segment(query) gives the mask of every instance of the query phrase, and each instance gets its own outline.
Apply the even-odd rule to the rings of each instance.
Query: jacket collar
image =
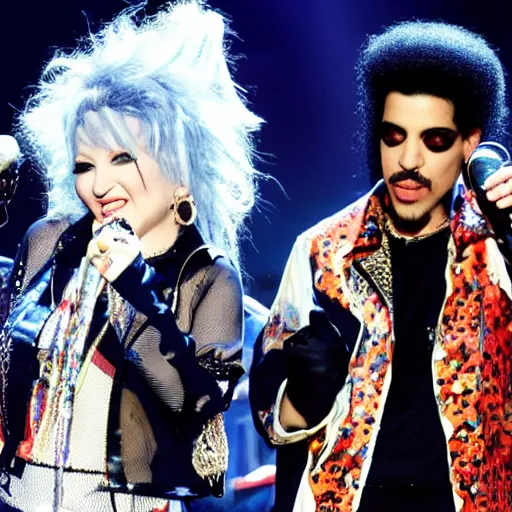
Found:
[[[371,277],[391,308],[393,303],[392,290],[391,257],[385,228],[386,216],[385,212],[389,205],[389,195],[382,179],[368,194],[342,212],[330,229],[322,234],[323,247],[331,247],[332,255],[338,263],[335,267],[340,268],[354,262]],[[466,190],[462,183],[458,181],[453,188],[450,229],[452,233],[456,261],[463,259],[465,251],[471,245],[492,235],[489,224],[480,213],[473,193]]]
[[[353,206],[353,210],[349,215],[353,216],[353,221],[358,223],[358,227],[347,232],[346,240],[341,241],[340,248],[345,255],[350,255],[356,260],[363,260],[382,247],[383,241],[385,221],[385,210],[390,200],[384,183],[381,179],[370,192]],[[462,180],[458,180],[453,188],[452,197],[452,205],[450,215],[450,227],[458,255],[462,254],[467,247],[494,234],[488,222],[479,210],[474,193],[464,187]]]

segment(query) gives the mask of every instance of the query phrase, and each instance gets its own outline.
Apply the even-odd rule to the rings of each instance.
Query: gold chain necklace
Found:
[[[443,230],[448,227],[451,219],[447,218],[432,231],[424,234],[412,236],[405,235],[398,232],[394,226],[390,218],[386,215],[385,225],[386,231],[390,234],[395,238],[402,240],[408,243],[413,242],[420,241],[429,237]]]
[[[143,256],[145,260],[154,258],[160,256],[164,254],[170,250],[171,246],[167,247],[153,252],[151,253],[147,253],[143,251]]]

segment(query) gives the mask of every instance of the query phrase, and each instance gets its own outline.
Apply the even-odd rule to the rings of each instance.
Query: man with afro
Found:
[[[506,512],[512,510],[512,295],[507,263],[492,225],[479,208],[474,192],[464,186],[461,173],[480,141],[505,142],[508,119],[504,72],[494,49],[481,37],[463,28],[439,22],[414,21],[397,24],[370,38],[362,48],[356,67],[361,128],[357,136],[374,189],[352,205],[301,234],[294,245],[251,372],[252,406],[261,430],[278,448],[277,511],[325,511]],[[483,183],[487,199],[498,212],[512,206],[512,167],[505,165]]]

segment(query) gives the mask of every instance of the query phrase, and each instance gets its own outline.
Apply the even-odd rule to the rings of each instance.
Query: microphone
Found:
[[[483,214],[488,220],[496,235],[502,253],[510,264],[512,261],[512,208],[500,209],[492,202],[487,199],[485,190],[483,186],[487,178],[503,167],[512,164],[509,152],[501,144],[494,142],[484,142],[479,144],[470,157],[466,169],[466,178],[468,186],[475,192],[477,202]]]
[[[15,138],[9,135],[0,135],[0,228],[6,225],[8,221],[7,205],[11,200],[16,190],[19,178],[19,163],[21,156],[20,148]]]

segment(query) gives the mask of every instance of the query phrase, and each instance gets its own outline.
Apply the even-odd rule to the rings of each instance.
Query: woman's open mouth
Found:
[[[114,200],[103,205],[101,211],[102,214],[104,218],[108,218],[125,206],[127,202],[127,200],[121,199],[117,199],[119,200]]]

